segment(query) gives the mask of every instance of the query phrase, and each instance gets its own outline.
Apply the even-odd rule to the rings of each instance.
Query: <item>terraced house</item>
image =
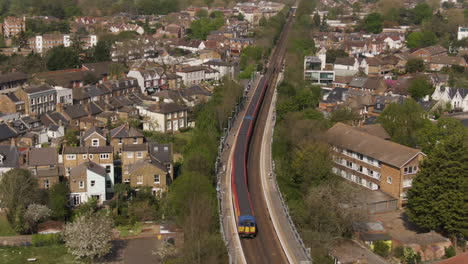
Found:
[[[56,96],[57,92],[54,88],[46,84],[41,84],[43,85],[29,87],[21,89],[16,92],[16,96],[20,99],[25,102],[25,114],[30,115],[41,115],[46,113],[55,111],[57,102],[56,101]]]
[[[419,150],[411,148],[386,140],[381,137],[366,132],[358,128],[349,126],[342,123],[337,123],[326,132],[326,139],[331,144],[334,163],[333,172],[348,180],[372,190],[380,190],[398,200],[398,208],[405,204],[407,198],[406,194],[408,189],[412,186],[412,182],[416,175],[419,169],[419,163],[423,160],[426,155]]]

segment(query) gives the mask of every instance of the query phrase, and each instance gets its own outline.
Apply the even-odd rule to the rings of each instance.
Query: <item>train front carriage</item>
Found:
[[[238,226],[238,232],[240,237],[245,238],[252,238],[256,236],[257,228],[255,217],[251,215],[242,215],[239,217]]]

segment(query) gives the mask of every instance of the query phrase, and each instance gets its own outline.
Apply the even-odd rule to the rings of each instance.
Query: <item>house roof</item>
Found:
[[[383,82],[383,79],[378,77],[369,77],[362,86],[362,88],[367,89],[373,90],[377,90],[382,82]]]
[[[64,111],[71,119],[75,119],[89,115],[82,105],[68,105],[64,110]]]
[[[439,264],[464,264],[468,263],[468,252],[465,252],[453,257],[452,257],[448,259],[442,260],[443,261],[436,263]]]
[[[107,153],[111,153],[114,151],[113,150],[112,146],[101,146],[97,147],[64,147],[63,152],[63,154],[88,154],[86,153],[94,154]]]
[[[51,112],[53,113],[48,113],[44,115],[41,116],[41,122],[46,126],[50,125],[51,124],[57,124],[62,123],[62,125],[68,124],[68,122],[62,114],[58,112]]]
[[[34,86],[26,88],[24,88],[24,92],[28,94],[32,94],[42,92],[53,90],[54,90],[54,88],[47,84],[41,84],[43,85]]]
[[[375,254],[369,249],[352,240],[348,239],[341,239],[336,241],[335,241],[330,252],[331,255],[335,258],[341,263],[362,263],[383,264],[387,264],[388,262],[379,256]]]
[[[147,148],[147,144],[124,144],[122,147],[122,151],[132,151],[130,152],[137,151],[147,151],[148,147]]]
[[[348,93],[349,89],[346,88],[336,87],[328,94],[327,101],[333,101],[340,102],[344,102]]]
[[[154,159],[163,164],[172,162],[172,146],[169,144],[149,143],[148,149],[149,149],[150,156]]]
[[[83,67],[100,75],[103,76],[109,75],[110,69],[110,67],[112,63],[111,61],[109,61],[105,62],[87,63],[83,64]]]
[[[147,110],[153,112],[166,114],[164,113],[171,113],[185,110],[188,108],[175,103],[157,103],[148,107]]]
[[[154,160],[140,160],[135,163],[130,165],[129,168],[129,173],[131,174],[135,172],[137,170],[143,167],[148,166],[152,166],[161,170],[165,172],[167,172],[167,170],[163,165],[158,162]]]
[[[83,140],[85,140],[90,136],[95,133],[99,135],[100,136],[105,139],[102,129],[98,127],[94,126],[84,132],[83,137],[82,135]]]
[[[338,57],[337,59],[336,57],[334,64],[337,65],[342,65],[353,66],[355,62],[355,58],[351,57]]]
[[[187,66],[189,67],[184,67],[176,72],[190,73],[188,72],[204,71],[205,69],[205,67],[199,66]]]
[[[390,136],[383,127],[379,124],[374,124],[370,125],[365,125],[356,127],[354,128],[365,133],[376,136],[383,139],[388,140],[390,139]]]
[[[362,88],[366,81],[367,81],[367,77],[356,77],[354,78],[353,78],[349,84],[350,87],[361,88]]]
[[[111,130],[110,133],[111,138],[126,138],[139,137],[143,137],[143,134],[137,129],[133,127],[129,127],[128,129],[126,124],[124,124]]]
[[[42,166],[53,165],[57,165],[58,161],[58,154],[56,148],[50,147],[46,148],[33,148],[29,150],[29,156],[28,165],[31,166]]]
[[[79,177],[83,175],[88,170],[89,170],[103,177],[106,177],[106,168],[100,165],[90,161],[89,161],[82,163],[76,167],[72,168],[70,172],[70,177]]]
[[[11,72],[13,73],[1,74],[0,77],[0,83],[5,83],[19,81],[25,81],[27,80],[27,76],[25,73],[19,72]]]
[[[417,155],[422,153],[420,150],[411,148],[389,141],[383,139],[379,137],[368,134],[348,125],[341,123],[337,123],[326,132],[326,138],[330,144],[354,151],[368,156],[395,167],[400,168]]]
[[[23,102],[22,100],[17,97],[14,93],[9,93],[5,95],[13,102],[16,103]]]
[[[18,168],[19,166],[19,152],[17,147],[12,145],[0,145],[0,154],[3,158],[2,164],[1,162],[0,164],[0,168]]]
[[[6,124],[0,124],[0,141],[6,140],[14,137],[18,134]]]
[[[431,64],[435,64],[452,65],[459,65],[464,66],[466,63],[465,59],[463,57],[451,56],[436,56],[431,59]]]

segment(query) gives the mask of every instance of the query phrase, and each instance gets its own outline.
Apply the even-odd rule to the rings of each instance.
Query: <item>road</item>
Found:
[[[260,158],[263,134],[268,116],[269,107],[271,105],[274,88],[276,84],[277,74],[282,67],[284,55],[286,50],[287,40],[293,19],[291,15],[284,28],[276,49],[274,51],[269,64],[268,71],[265,76],[268,87],[266,94],[255,125],[249,148],[248,161],[247,165],[249,189],[257,223],[258,231],[257,237],[253,239],[245,239],[241,240],[242,246],[247,262],[256,264],[263,263],[273,264],[277,263],[280,264],[289,263],[277,235],[270,217],[269,211],[263,193],[260,172],[261,167]],[[275,68],[278,70],[274,73]]]

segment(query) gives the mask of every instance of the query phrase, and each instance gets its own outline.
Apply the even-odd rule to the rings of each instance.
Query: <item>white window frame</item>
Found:
[[[79,187],[80,189],[84,189],[84,181],[79,181]]]
[[[83,154],[83,159],[87,159],[87,154]]]
[[[89,159],[92,160],[93,158],[93,154],[89,154]]]
[[[387,182],[388,184],[392,184],[393,182],[393,178],[390,176],[387,177]]]
[[[74,154],[67,154],[66,157],[67,160],[76,160],[76,155]]]
[[[99,146],[99,140],[97,139],[92,139],[92,146],[95,147]]]
[[[133,152],[127,152],[127,158],[133,158]]]
[[[160,184],[160,179],[161,181],[160,176],[161,175],[157,174],[155,175],[154,176],[154,183],[156,184]],[[157,182],[156,180],[157,178]]]
[[[139,175],[135,177],[137,178],[137,184],[140,185],[144,184],[143,183],[143,176]]]
[[[100,154],[100,159],[109,159],[110,158],[110,154]]]
[[[137,152],[137,158],[142,158],[143,157],[143,153],[141,152]]]

